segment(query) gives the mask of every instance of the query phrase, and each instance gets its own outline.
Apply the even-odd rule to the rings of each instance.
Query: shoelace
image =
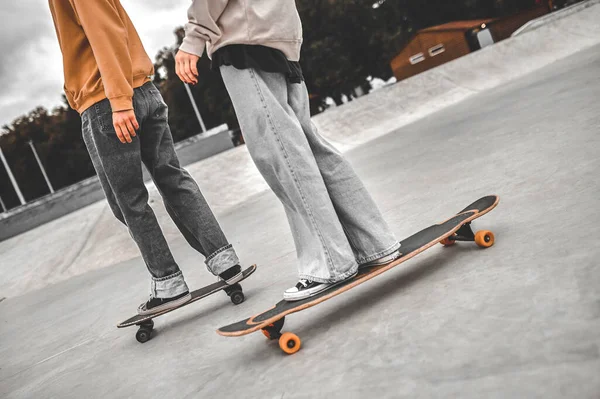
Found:
[[[309,282],[308,280],[304,279],[300,279],[297,285],[297,288],[306,288],[308,286]],[[300,287],[298,286],[300,285],[303,287]]]

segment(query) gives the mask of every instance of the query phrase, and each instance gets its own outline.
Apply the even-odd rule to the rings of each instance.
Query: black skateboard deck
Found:
[[[224,290],[230,298],[233,304],[237,305],[241,303],[245,300],[241,285],[238,283],[232,285],[228,285],[223,281],[219,281],[191,292],[191,300],[178,307],[147,315],[137,315],[132,317],[117,325],[118,329],[138,325],[139,329],[136,335],[136,339],[141,343],[146,342],[151,339],[154,324],[153,319],[157,317],[186,306],[200,299],[204,298],[222,290]],[[257,266],[253,265],[243,271],[242,281],[249,277],[256,270]]]
[[[471,227],[471,221],[487,213],[497,206],[499,200],[498,196],[493,195],[484,197],[476,201],[451,218],[439,224],[433,225],[401,241],[401,257],[388,264],[360,269],[358,274],[351,279],[331,289],[304,300],[291,302],[283,300],[276,304],[273,308],[244,320],[219,328],[216,333],[225,336],[242,336],[260,330],[270,339],[278,339],[280,348],[289,355],[300,350],[301,340],[294,334],[289,332],[281,333],[285,320],[285,316],[311,307],[338,295],[408,260],[438,243],[448,246],[452,245],[457,241],[471,241],[484,248],[492,246],[494,242],[494,236],[492,232],[483,230],[474,233]]]

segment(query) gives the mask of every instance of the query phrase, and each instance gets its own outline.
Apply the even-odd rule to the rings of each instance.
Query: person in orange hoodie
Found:
[[[150,314],[178,306],[192,299],[184,277],[170,250],[156,218],[148,202],[148,194],[142,176],[142,162],[149,171],[164,201],[167,211],[189,244],[204,256],[208,270],[231,285],[242,279],[240,262],[232,246],[228,242],[215,217],[192,177],[181,167],[173,146],[173,139],[169,128],[167,107],[158,90],[151,81],[154,68],[129,17],[118,0],[48,0],[63,57],[65,85],[64,89],[70,106],[81,114],[83,138],[109,204],[116,218],[126,226],[139,249],[151,276],[151,296],[138,309],[139,314]]]
[[[359,268],[388,263],[400,256],[400,245],[365,187],[344,156],[322,137],[311,122],[308,94],[299,62],[302,39],[302,26],[294,0],[237,1],[233,0],[194,0],[188,11],[188,22],[185,28],[186,35],[176,57],[176,72],[183,82],[194,84],[198,82],[197,62],[205,50],[212,61],[212,67],[220,72],[235,109],[248,150],[258,169],[284,206],[294,239],[298,256],[298,283],[283,292],[284,299],[290,301],[302,300],[321,293],[353,277]]]

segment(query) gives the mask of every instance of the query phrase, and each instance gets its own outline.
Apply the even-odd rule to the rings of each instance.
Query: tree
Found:
[[[40,158],[55,189],[62,188],[93,175],[94,171],[88,154],[81,138],[81,121],[77,112],[69,108],[63,95],[63,105],[50,112],[42,107],[37,108],[26,115],[18,118],[9,126],[4,126],[4,134],[0,136],[0,144],[6,156],[7,160],[25,198],[29,200],[48,194],[49,190],[29,145],[29,141],[33,141]],[[0,180],[0,194],[8,208],[19,204],[18,199],[9,180],[5,170],[1,172],[7,177]]]

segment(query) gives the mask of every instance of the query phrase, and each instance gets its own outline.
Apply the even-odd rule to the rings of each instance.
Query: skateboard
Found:
[[[219,328],[216,332],[223,336],[237,337],[261,330],[267,338],[273,340],[278,339],[281,350],[289,355],[295,353],[301,348],[301,341],[298,336],[290,332],[281,333],[287,315],[309,308],[334,297],[375,277],[410,259],[438,243],[447,246],[453,245],[458,241],[471,241],[483,248],[491,247],[494,243],[494,236],[491,231],[483,230],[475,233],[472,229],[471,222],[487,213],[497,206],[499,200],[498,196],[493,195],[484,197],[471,204],[454,216],[444,222],[433,225],[401,241],[401,257],[390,263],[383,265],[361,268],[356,276],[335,287],[307,299],[291,302],[283,300],[270,309],[244,320]]]
[[[170,309],[147,315],[137,315],[132,317],[117,325],[118,329],[133,326],[139,326],[136,336],[137,342],[144,343],[151,339],[154,326],[153,319],[157,317],[186,306],[198,300],[206,297],[222,290],[224,290],[231,300],[234,305],[241,304],[245,299],[241,285],[238,283],[232,285],[228,285],[223,281],[219,281],[191,292],[191,299],[187,302],[180,306]],[[255,264],[242,271],[243,276],[241,282],[253,274],[257,267]]]

